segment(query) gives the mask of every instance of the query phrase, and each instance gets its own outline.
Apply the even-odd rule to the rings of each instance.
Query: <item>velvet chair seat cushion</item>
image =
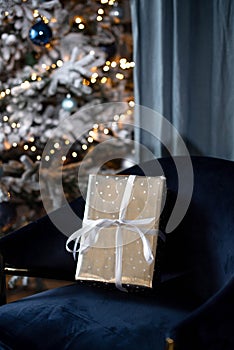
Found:
[[[171,290],[165,294],[163,289],[157,296],[123,293],[117,290],[113,291],[95,287],[91,287],[75,283],[75,284],[40,293],[3,306],[1,307],[0,330],[0,342],[2,342],[2,348],[18,349],[71,350],[81,350],[140,349],[145,350],[164,349],[165,335],[172,326],[184,318],[195,306],[191,300],[186,300],[180,293],[176,294],[169,286],[165,286],[165,291]]]

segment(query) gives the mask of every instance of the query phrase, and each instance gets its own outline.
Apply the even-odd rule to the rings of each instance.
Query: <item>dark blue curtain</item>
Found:
[[[186,143],[191,154],[207,155],[229,159],[234,159],[234,4],[234,0],[131,0],[135,60],[136,64],[135,73],[135,98],[137,104],[149,107],[159,112],[175,126]],[[156,139],[140,129],[136,129],[136,135],[137,141],[146,146],[158,157],[162,150]],[[140,115],[136,115],[136,124],[144,128],[144,121]],[[172,148],[175,154],[181,154],[175,143]],[[152,120],[152,130],[154,130],[154,121]]]

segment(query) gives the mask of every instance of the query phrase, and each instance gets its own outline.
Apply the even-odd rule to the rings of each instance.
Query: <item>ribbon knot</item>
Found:
[[[115,264],[115,284],[117,288],[123,291],[127,291],[122,286],[122,265],[123,243],[122,227],[125,227],[129,230],[138,234],[143,246],[143,254],[145,259],[148,264],[152,263],[154,259],[149,241],[145,236],[145,233],[156,235],[156,230],[154,229],[144,228],[144,226],[151,224],[155,221],[154,217],[142,219],[129,220],[125,219],[126,210],[132,193],[133,186],[136,176],[131,174],[128,178],[123,196],[120,207],[119,215],[119,219],[108,219],[106,218],[93,220],[89,219],[85,220],[82,228],[72,234],[68,239],[66,243],[66,248],[69,252],[73,252],[74,260],[77,252],[81,255],[85,253],[90,247],[94,245],[98,238],[99,232],[102,228],[107,228],[117,224],[115,240],[116,257]],[[75,242],[74,246],[72,250],[68,247],[69,243],[74,240]],[[78,258],[77,270],[79,271],[81,267],[81,259]],[[81,247],[78,248],[79,242]]]

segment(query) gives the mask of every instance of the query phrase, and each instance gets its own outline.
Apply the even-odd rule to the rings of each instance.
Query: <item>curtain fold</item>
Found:
[[[234,0],[131,0],[132,21],[133,29],[135,70],[134,74],[135,94],[135,103],[151,108],[160,113],[173,124],[185,141],[191,154],[212,156],[234,160],[234,19]],[[161,156],[163,151],[160,142],[144,131],[144,120],[137,112],[136,119],[136,140],[151,150],[155,156]],[[176,139],[172,135],[169,141],[176,156],[181,154]],[[163,130],[163,126],[156,120],[151,120],[150,128],[154,134],[155,128]],[[139,151],[139,159],[144,159],[144,155]]]

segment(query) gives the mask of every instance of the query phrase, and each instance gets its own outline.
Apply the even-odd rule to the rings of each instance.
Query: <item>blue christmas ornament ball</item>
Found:
[[[75,100],[68,94],[63,100],[62,103],[62,108],[66,111],[71,112],[75,110],[77,106],[77,104]]]
[[[34,24],[29,31],[29,37],[32,42],[36,45],[41,46],[45,45],[51,41],[52,37],[52,33],[51,29],[45,22],[41,20]]]

